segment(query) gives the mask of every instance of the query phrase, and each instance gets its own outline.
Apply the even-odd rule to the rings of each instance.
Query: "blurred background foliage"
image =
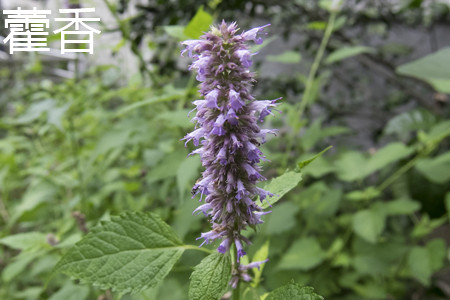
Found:
[[[119,57],[120,48],[129,48],[139,65],[135,74],[128,74],[114,64],[92,64],[84,70],[74,69],[72,79],[49,75],[45,61],[40,55],[28,54],[15,61],[4,59],[0,67],[0,260],[0,299],[119,299],[120,295],[79,284],[60,274],[48,281],[52,269],[62,254],[97,223],[125,210],[156,212],[175,229],[185,242],[192,243],[208,225],[203,217],[190,215],[199,202],[190,198],[190,189],[202,171],[198,157],[185,158],[189,152],[179,140],[194,127],[187,116],[197,96],[195,79],[187,70],[188,60],[179,56],[181,39],[196,38],[214,22],[236,20],[243,29],[271,22],[270,34],[265,43],[252,49],[260,52],[252,68],[259,74],[254,93],[259,100],[283,97],[282,113],[268,120],[266,126],[280,129],[280,134],[264,145],[264,151],[271,162],[263,164],[265,177],[272,178],[299,167],[297,163],[333,144],[331,149],[302,170],[303,182],[274,207],[257,233],[248,232],[255,244],[249,248],[249,258],[270,256],[270,261],[245,291],[247,299],[260,299],[253,296],[276,288],[292,280],[312,287],[327,299],[450,299],[450,188],[449,116],[450,72],[450,6],[448,2],[419,0],[380,1],[346,0],[338,14],[330,13],[330,1],[287,0],[281,1],[105,0],[103,14],[113,18],[113,25],[104,26],[102,34],[118,33],[122,40],[109,48],[108,55]],[[170,275],[160,286],[136,295],[126,295],[121,299],[187,299],[188,279],[193,267],[205,256],[200,253],[186,253]],[[313,62],[320,47],[325,53],[320,65]],[[324,44],[323,35],[331,21],[330,39]],[[310,76],[310,68],[318,67],[317,76]],[[79,56],[74,65],[87,59]],[[87,1],[81,5],[92,7],[93,3]],[[67,61],[57,65],[65,69]]]

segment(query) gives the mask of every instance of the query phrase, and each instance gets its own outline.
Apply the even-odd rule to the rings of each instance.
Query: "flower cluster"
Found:
[[[276,134],[274,130],[262,129],[257,125],[278,106],[277,100],[255,100],[250,93],[254,81],[254,74],[248,70],[252,63],[252,55],[246,43],[251,40],[258,44],[262,43],[261,35],[266,25],[252,29],[237,35],[238,29],[236,23],[223,23],[204,35],[198,40],[188,40],[184,42],[185,48],[182,52],[195,59],[189,68],[197,71],[197,80],[201,82],[200,93],[204,99],[194,101],[197,112],[193,120],[196,124],[196,129],[185,136],[186,144],[190,141],[201,147],[191,153],[200,155],[205,170],[193,188],[193,195],[201,194],[200,201],[204,200],[204,204],[198,207],[194,212],[202,212],[211,219],[212,230],[201,234],[205,244],[220,238],[219,252],[226,253],[234,243],[237,251],[237,262],[245,253],[243,243],[251,244],[249,240],[240,233],[247,227],[262,223],[261,216],[267,213],[252,200],[259,196],[261,201],[272,194],[256,186],[257,182],[265,179],[260,173],[259,161],[266,160],[259,147],[269,133]]]

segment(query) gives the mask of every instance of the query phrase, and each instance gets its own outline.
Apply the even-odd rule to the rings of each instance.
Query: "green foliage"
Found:
[[[434,53],[421,58],[415,61],[402,65],[397,68],[397,72],[400,74],[415,77],[425,81],[432,85],[435,90],[444,93],[450,93],[450,71],[447,66],[450,62],[450,48],[445,48]]]
[[[125,213],[117,217],[112,217],[111,221],[106,221],[96,227],[70,250],[58,263],[55,269],[85,282],[93,284],[102,288],[110,288],[115,291],[136,293],[159,283],[168,273],[180,257],[184,250],[182,243],[170,227],[154,214],[133,212],[135,213]]]
[[[189,291],[189,299],[194,300],[207,300],[220,299],[228,288],[228,284],[231,278],[231,259],[229,254],[224,255],[216,252],[208,256],[201,261],[199,265],[196,266],[192,274]]]
[[[265,185],[264,189],[275,195],[264,200],[268,200],[263,202],[262,202],[260,206],[266,208],[274,204],[280,200],[284,195],[297,186],[302,179],[302,174],[299,172],[291,171],[287,171],[282,175],[278,177],[273,179],[266,185]]]

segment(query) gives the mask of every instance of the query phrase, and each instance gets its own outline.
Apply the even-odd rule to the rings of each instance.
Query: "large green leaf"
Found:
[[[302,179],[302,174],[298,172],[293,171],[289,171],[278,177],[272,179],[264,188],[266,190],[274,194],[274,196],[266,198],[266,201],[261,204],[258,200],[258,204],[263,208],[267,208],[280,200],[284,195],[297,186]]]
[[[149,213],[137,213],[126,212],[96,227],[70,250],[57,264],[54,271],[60,271],[78,279],[105,289],[109,288],[118,291],[135,293],[156,285],[166,276],[177,261],[185,249],[173,230],[156,215]]]
[[[199,265],[196,266],[192,274],[189,291],[189,300],[217,300],[221,298],[226,291],[231,277],[231,259],[229,254],[223,254],[215,252],[202,260]]]
[[[286,299],[293,300],[323,300],[324,298],[314,293],[314,289],[310,287],[304,287],[298,284],[294,283],[290,283],[286,285],[272,291],[265,300],[288,300]]]
[[[445,48],[436,52],[406,64],[399,66],[396,70],[399,74],[417,78],[430,83],[437,92],[450,93],[450,48]]]

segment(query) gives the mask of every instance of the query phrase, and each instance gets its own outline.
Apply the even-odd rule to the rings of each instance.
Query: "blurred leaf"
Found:
[[[394,162],[410,155],[413,151],[413,149],[406,147],[403,143],[396,142],[387,145],[379,150],[372,156],[368,159],[361,153],[354,151],[345,152],[336,163],[337,174],[340,179],[346,181],[353,181],[360,180]]]
[[[189,118],[187,117],[190,110],[191,109],[184,109],[186,110],[166,111],[165,111],[157,115],[156,120],[164,123],[168,127],[179,127],[185,129],[189,129],[194,127],[194,123],[190,122]]]
[[[331,146],[329,146],[323,150],[315,155],[306,160],[300,161],[297,165],[299,169],[301,169],[307,166],[316,159],[320,157],[326,152],[333,147]]]
[[[272,179],[269,183],[264,186],[264,189],[274,194],[274,196],[266,198],[264,202],[262,203],[259,201],[256,203],[263,208],[267,208],[271,205],[275,204],[277,202],[287,193],[298,185],[302,179],[302,174],[298,172],[292,171],[288,171],[280,176]]]
[[[315,21],[307,24],[307,28],[309,29],[318,30],[325,30],[327,23],[322,21]]]
[[[170,36],[177,39],[177,40],[181,41],[189,39],[189,37],[184,33],[185,29],[185,26],[177,25],[170,25],[168,26],[163,26],[165,32]]]
[[[273,209],[271,214],[266,217],[268,219],[265,225],[266,230],[265,231],[269,234],[278,234],[289,230],[295,226],[296,222],[295,216],[299,210],[299,206],[294,204],[290,202],[287,202],[276,205]]]
[[[432,275],[432,271],[430,263],[430,259],[429,254],[426,248],[422,247],[416,247],[413,247],[408,257],[408,265],[410,269],[411,275],[424,285],[428,286],[430,283],[430,276]]]
[[[13,261],[6,266],[2,271],[1,278],[6,282],[10,282],[26,269],[28,265],[42,255],[42,252],[36,251],[38,252],[24,252],[15,257]]]
[[[383,210],[377,207],[372,207],[371,209],[358,211],[353,217],[353,228],[354,232],[367,241],[371,243],[376,243],[379,236],[382,232],[385,226],[385,214]]]
[[[269,256],[269,240],[267,240],[256,252],[252,259],[253,262],[257,262],[266,260]],[[265,264],[266,263],[259,265],[259,268],[252,268],[254,275],[251,285],[254,288],[258,287],[261,281],[261,277]]]
[[[270,62],[275,62],[287,64],[295,64],[300,62],[301,60],[301,54],[295,51],[286,51],[281,54],[277,55],[267,55],[266,60]]]
[[[332,64],[348,58],[354,56],[365,53],[374,53],[375,49],[370,47],[362,46],[353,46],[351,47],[343,47],[336,50],[330,54],[328,56],[325,60],[325,64]]]
[[[213,22],[213,17],[208,13],[203,10],[203,6],[200,6],[192,20],[187,25],[184,30],[184,34],[188,37],[192,39],[198,39],[203,33],[208,31]]]
[[[357,201],[368,200],[373,199],[379,196],[381,193],[379,190],[372,186],[370,186],[363,190],[355,190],[346,194],[345,196],[347,200],[353,201]]]
[[[425,246],[426,250],[427,249],[430,260],[430,265],[432,272],[436,272],[437,271],[444,267],[444,263],[446,255],[446,251],[447,249],[445,240],[440,238],[435,238],[427,243]]]
[[[227,290],[229,282],[231,278],[231,259],[229,254],[223,254],[215,252],[202,260],[194,269],[194,271],[191,276],[191,280],[189,290],[189,300],[219,300]]]
[[[92,229],[90,233],[86,236],[64,255],[55,268],[55,271],[63,272],[84,282],[91,283],[103,289],[110,288],[114,291],[137,293],[147,288],[154,286],[166,276],[184,251],[183,245],[172,229],[156,215],[150,213],[126,212],[119,216],[111,217],[111,221],[106,221]]]
[[[55,100],[51,99],[47,99],[39,102],[33,103],[30,106],[25,113],[18,118],[13,121],[14,124],[24,124],[29,123],[35,120],[41,116],[41,114],[50,110],[55,107],[56,103]]]
[[[166,179],[168,178],[177,176],[179,167],[182,163],[186,161],[186,151],[183,149],[176,151],[166,154],[160,163],[155,167],[150,169],[147,175],[147,181],[150,183],[160,180]]]
[[[314,289],[310,287],[304,287],[298,284],[292,282],[286,285],[276,289],[269,294],[265,300],[288,300],[286,299],[293,300],[323,300],[324,298],[314,293]]]
[[[450,48],[445,48],[409,63],[399,66],[396,70],[398,74],[414,77],[425,81],[431,85],[436,91],[444,93],[450,93],[450,68],[447,67],[450,65]]]
[[[51,246],[46,242],[46,235],[42,233],[38,232],[28,232],[26,233],[21,233],[13,235],[8,236],[0,239],[0,243],[9,247],[20,250],[34,250]]]
[[[354,181],[359,179],[363,179],[365,174],[364,167],[367,163],[366,159],[362,153],[355,151],[348,151],[343,154],[335,163],[337,175],[341,180],[346,181]]]
[[[418,109],[409,111],[400,114],[391,119],[387,124],[384,130],[385,134],[396,134],[401,139],[405,140],[410,132],[422,129],[423,130],[428,130],[435,124],[437,120],[435,116],[430,112],[426,110],[422,109]]]
[[[280,262],[277,269],[288,270],[309,270],[315,267],[321,263],[325,259],[326,253],[322,249],[316,238],[308,237],[306,238],[302,238],[294,242],[294,243],[287,251],[282,257]]]
[[[420,209],[421,205],[420,202],[413,201],[409,199],[405,198],[401,199],[387,202],[384,204],[385,212],[389,215],[404,215],[411,214]]]
[[[177,172],[177,183],[181,202],[184,202],[183,198],[189,182],[192,187],[199,175],[198,170],[201,165],[200,157],[196,156],[184,160],[179,166]]]
[[[76,285],[70,282],[68,282],[60,289],[47,300],[86,300],[89,295],[89,287],[81,285]]]
[[[412,237],[416,238],[420,238],[425,236],[431,233],[435,229],[440,226],[446,222],[446,220],[445,216],[437,219],[432,219],[431,221],[429,217],[427,214],[423,214],[418,224],[416,224],[411,235]]]
[[[409,148],[402,143],[396,142],[391,143],[380,149],[373,155],[369,159],[366,167],[365,168],[364,177],[369,175],[375,172],[396,161],[406,157],[413,153],[413,149]]]
[[[450,151],[437,157],[431,158],[424,158],[418,161],[415,167],[421,173],[429,180],[435,183],[443,184],[450,180]]]

